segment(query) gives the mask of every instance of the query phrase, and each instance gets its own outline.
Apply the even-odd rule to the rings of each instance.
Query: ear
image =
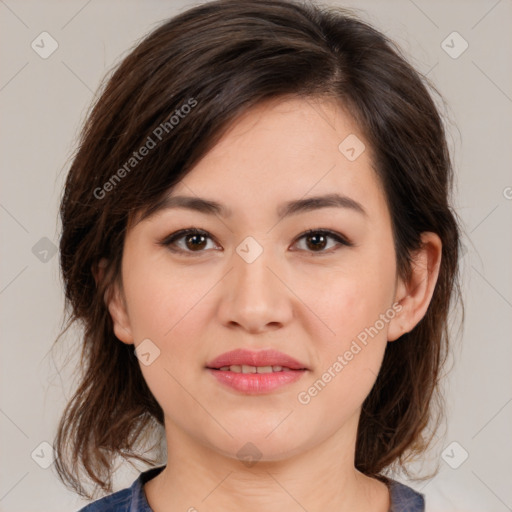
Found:
[[[113,323],[114,333],[118,339],[127,344],[134,344],[134,340],[129,320],[129,316],[127,310],[125,298],[117,279],[105,292],[104,296],[104,300],[112,319]],[[102,258],[97,266],[93,266],[92,271],[96,284],[104,278],[105,270],[108,264],[106,259]]]
[[[110,313],[113,323],[114,333],[118,339],[127,344],[134,344],[134,340],[127,310],[125,299],[117,281],[112,286],[111,290],[108,290],[106,294],[106,303]]]
[[[395,301],[402,307],[397,315],[390,321],[388,329],[388,341],[394,341],[404,334],[411,331],[425,315],[431,300],[439,274],[442,251],[442,243],[437,233],[425,232],[421,234],[421,247],[412,255],[411,274],[406,282],[399,278],[396,286]]]

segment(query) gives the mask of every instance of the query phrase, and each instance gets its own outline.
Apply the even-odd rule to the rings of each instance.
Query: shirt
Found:
[[[148,503],[143,488],[144,484],[160,473],[166,466],[162,466],[149,469],[141,474],[130,487],[114,493],[93,502],[79,510],[78,512],[153,512]],[[411,488],[394,480],[387,478],[387,484],[390,490],[391,505],[388,512],[425,512],[424,496]]]

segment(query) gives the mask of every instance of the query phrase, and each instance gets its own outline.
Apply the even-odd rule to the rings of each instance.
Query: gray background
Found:
[[[57,219],[58,201],[80,127],[102,77],[145,34],[159,22],[194,4],[187,2],[153,1],[40,1],[0,0],[0,49],[1,169],[0,218],[2,225],[0,292],[2,340],[0,410],[0,512],[73,511],[86,504],[62,487],[56,476],[48,443],[52,443],[59,416],[73,388],[72,367],[65,350],[49,352],[63,319],[63,295],[55,250],[60,228]],[[453,1],[449,2],[418,0],[331,2],[360,9],[362,16],[397,42],[418,70],[428,74],[449,104],[445,112],[458,183],[455,204],[466,229],[463,270],[466,322],[454,348],[453,369],[446,381],[448,423],[428,457],[432,463],[440,462],[440,474],[430,481],[409,483],[427,496],[427,511],[512,511],[512,402],[511,342],[512,285],[510,260],[512,236],[512,57],[512,0]],[[45,30],[59,43],[56,51],[44,60],[30,45]],[[125,464],[116,475],[117,489],[131,484],[138,471]],[[72,331],[62,344],[63,348],[73,342]],[[470,46],[456,58],[466,40]],[[45,50],[50,49],[50,39],[45,39]]]

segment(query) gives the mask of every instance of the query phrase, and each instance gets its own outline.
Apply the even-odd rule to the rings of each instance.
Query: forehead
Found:
[[[268,201],[275,196],[289,195],[291,199],[310,194],[328,193],[332,191],[356,193],[359,197],[372,189],[379,189],[380,185],[373,167],[372,150],[358,126],[342,105],[332,99],[292,98],[269,100],[245,112],[236,119],[218,142],[174,189],[175,194],[193,191],[225,195],[229,192],[235,192],[249,200],[257,193]]]
[[[232,123],[215,146],[169,192],[170,196],[183,195],[207,198],[223,204],[238,216],[256,216],[261,211],[296,199],[335,193],[348,197],[361,204],[370,215],[381,215],[386,206],[385,199],[379,180],[373,168],[372,151],[356,123],[343,106],[332,99],[288,97],[266,101],[243,113]]]
[[[341,103],[331,98],[309,97],[293,97],[274,98],[261,103],[238,116],[227,129],[220,140],[208,154],[208,160],[220,159],[228,153],[230,158],[235,150],[246,151],[248,155],[260,154],[265,156],[265,160],[274,160],[277,164],[282,156],[288,165],[295,154],[298,161],[308,153],[321,163],[323,154],[330,158],[332,151],[339,152],[338,144],[350,135],[357,138],[366,148],[370,150],[356,122]],[[369,151],[365,151],[366,160],[370,160]],[[272,153],[267,152],[272,147]]]

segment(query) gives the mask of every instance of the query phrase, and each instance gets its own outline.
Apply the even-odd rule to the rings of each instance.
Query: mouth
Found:
[[[308,370],[306,366],[290,356],[273,350],[266,350],[258,352],[243,350],[236,350],[221,355],[206,365],[206,369],[222,384],[244,394],[263,394],[271,392],[281,387],[299,380]]]
[[[293,383],[300,379],[308,370],[302,370],[282,369],[278,371],[263,371],[261,374],[262,367],[256,368],[257,372],[250,372],[236,371],[236,366],[234,371],[227,369],[216,369],[208,368],[207,371],[220,383],[224,386],[243,394],[250,395],[268,394],[285,386]],[[252,367],[245,367],[250,369]]]
[[[206,365],[207,368],[225,371],[232,371],[238,373],[267,373],[284,371],[303,370],[308,370],[305,364],[286,354],[275,350],[270,350],[252,351],[244,349],[238,349],[220,355]]]

